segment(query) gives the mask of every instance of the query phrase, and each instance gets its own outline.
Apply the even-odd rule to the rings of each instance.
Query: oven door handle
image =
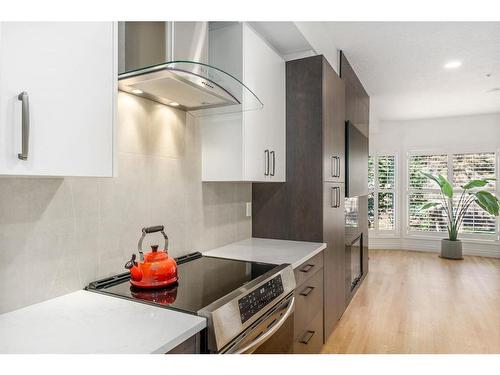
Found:
[[[292,297],[290,300],[289,306],[284,314],[279,321],[274,324],[271,328],[260,336],[255,340],[249,344],[235,351],[234,354],[249,354],[256,350],[259,346],[270,338],[275,332],[279,330],[289,316],[293,313],[294,309],[295,297]]]

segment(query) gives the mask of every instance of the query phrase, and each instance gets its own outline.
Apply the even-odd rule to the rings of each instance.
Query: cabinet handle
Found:
[[[265,168],[264,175],[267,176],[269,175],[269,150],[266,149],[264,152],[265,152]]]
[[[298,270],[301,272],[307,273],[308,272],[315,266],[311,264],[308,264],[306,265],[300,269]]]
[[[311,286],[306,287],[301,293],[300,291],[300,295],[304,296],[308,296],[315,288]]]
[[[18,96],[18,100],[22,102],[22,152],[17,154],[20,160],[27,160],[29,151],[29,134],[30,130],[29,107],[29,97],[27,92],[23,90]]]
[[[340,191],[340,187],[332,187],[331,190],[331,207],[334,208],[339,208],[340,206],[340,198],[341,200]]]
[[[306,344],[307,345],[308,343],[314,335],[315,333],[315,331],[312,331],[308,330],[304,335],[300,341],[300,343]]]
[[[271,151],[270,153],[272,156],[272,172],[269,174],[272,176],[276,175],[275,174],[275,151]]]
[[[340,157],[338,156],[331,156],[331,177],[340,177]]]

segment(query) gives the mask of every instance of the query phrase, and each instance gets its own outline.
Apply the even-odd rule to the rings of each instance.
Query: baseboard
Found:
[[[405,250],[430,252],[439,253],[440,249],[440,239],[433,240],[429,239],[411,239],[389,238],[376,238],[370,237],[369,242],[369,249]],[[497,243],[477,243],[463,242],[463,251],[464,255],[469,255],[489,257],[500,258],[500,245]]]

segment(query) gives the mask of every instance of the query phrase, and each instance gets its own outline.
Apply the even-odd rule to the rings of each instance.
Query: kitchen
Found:
[[[369,242],[369,151],[372,101],[348,53],[326,44],[315,22],[178,21],[0,22],[0,203],[1,215],[0,318],[1,354],[321,354],[370,273]],[[34,283],[19,282],[19,275],[28,275]]]
[[[325,187],[325,225],[338,231],[324,257],[327,246],[314,219],[298,223],[282,221],[279,227],[291,233],[272,233],[275,229],[266,222],[272,215],[264,205],[268,186],[286,187],[286,176],[303,167],[293,161],[294,147],[303,147],[300,140],[290,141],[292,126],[285,127],[285,95],[295,95],[296,88],[285,86],[285,62],[248,23],[167,22],[84,23],[3,23],[2,38],[4,49],[24,38],[40,45],[40,57],[47,46],[32,38],[35,34],[60,51],[65,40],[53,40],[55,35],[71,36],[80,53],[79,65],[68,67],[68,75],[99,62],[103,74],[84,77],[87,87],[79,87],[80,101],[73,96],[61,99],[63,111],[89,113],[73,124],[86,132],[60,133],[59,142],[45,158],[48,145],[43,143],[43,127],[53,127],[58,118],[44,124],[43,108],[49,108],[37,88],[24,76],[26,104],[20,99],[21,118],[6,118],[31,125],[25,159],[5,158],[3,174],[50,176],[47,180],[38,178],[4,178],[2,195],[16,197],[6,209],[14,213],[11,241],[26,240],[22,257],[13,256],[4,276],[3,288],[10,289],[11,274],[24,265],[44,286],[14,294],[5,292],[2,304],[4,310],[13,310],[29,302],[29,307],[3,315],[3,331],[6,335],[24,313],[23,324],[30,321],[29,310],[36,318],[30,330],[36,330],[44,312],[52,314],[51,303],[72,303],[71,298],[99,298],[110,295],[164,306],[208,318],[206,331],[201,317],[194,320],[181,335],[165,336],[163,345],[129,349],[136,352],[255,352],[259,346],[254,343],[230,349],[246,330],[258,323],[264,326],[284,312],[295,324],[276,347],[269,339],[263,353],[319,353],[325,337],[331,332],[345,307],[345,292],[351,297],[350,285],[346,288],[342,205],[344,169],[344,84],[322,56],[301,60],[321,75],[322,68],[329,73],[324,82],[311,81],[311,85],[337,84],[338,97],[323,98],[321,85],[311,106],[326,100],[334,102],[335,129],[330,130],[335,146],[316,167],[332,184]],[[236,314],[238,331],[215,335],[216,313],[202,310],[215,301],[257,278],[255,289],[264,287],[263,274],[280,275],[280,295],[267,297],[283,304],[283,308],[262,302],[257,310]],[[74,349],[62,340],[43,342],[6,340],[1,352],[99,352],[81,340],[74,340]],[[47,56],[47,64],[69,62],[75,57],[63,49],[63,55]],[[81,165],[60,160],[62,154],[80,155]],[[243,104],[216,106],[209,100],[225,100],[224,96]],[[288,320],[283,318],[268,330],[255,332],[269,336]],[[220,91],[201,90],[195,80],[200,78]],[[99,46],[87,35],[109,35]],[[25,260],[36,253],[42,258],[35,267]],[[108,126],[116,97],[116,126]],[[121,346],[101,347],[103,352],[120,352]],[[48,73],[42,86],[58,85]],[[15,53],[12,61],[4,64],[6,70],[15,65],[20,69]],[[118,81],[110,80],[117,57]],[[153,56],[166,44],[169,55]],[[293,207],[270,208],[273,213],[285,212]],[[336,224],[328,222],[328,210],[336,215]],[[323,289],[335,288],[335,296],[323,295]],[[97,84],[107,77],[109,84],[98,90]],[[324,198],[311,204],[321,211]],[[162,253],[168,248],[168,258],[151,258]],[[311,226],[301,233],[292,226]],[[114,133],[118,155],[112,155]],[[293,266],[278,270],[268,264]],[[156,275],[146,268],[161,267]],[[259,97],[240,82],[250,84]],[[95,160],[85,160],[91,149]],[[363,157],[368,157],[366,136]],[[323,178],[320,174],[316,180],[320,189]],[[320,118],[313,126],[326,126]],[[60,112],[61,127],[67,117]],[[235,50],[228,52],[228,38]],[[164,61],[182,61],[168,66]],[[236,259],[232,263],[218,258]],[[300,213],[307,208],[296,206]],[[332,251],[336,240],[337,254]],[[46,330],[60,329],[49,325]],[[64,295],[53,300],[31,304]],[[240,293],[238,301],[248,292]]]

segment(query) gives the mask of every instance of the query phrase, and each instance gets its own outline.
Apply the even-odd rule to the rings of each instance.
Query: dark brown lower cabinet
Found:
[[[295,293],[294,332],[294,353],[299,354],[307,354],[320,353],[324,341],[323,328],[323,300],[324,296],[323,277],[323,252],[322,252],[300,266],[295,270],[296,280],[298,280]]]
[[[300,335],[296,339],[294,343],[294,354],[320,354],[324,339],[323,338],[323,312],[319,311],[312,321],[308,324]]]

